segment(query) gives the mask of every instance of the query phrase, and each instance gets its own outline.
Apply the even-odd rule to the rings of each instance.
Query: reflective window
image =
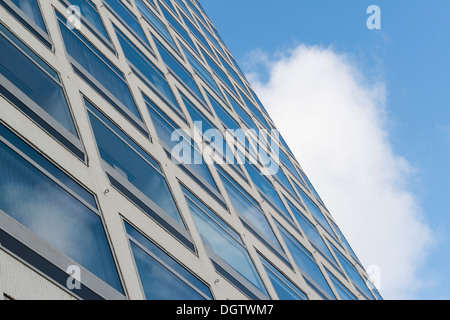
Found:
[[[90,0],[59,0],[68,7],[69,6],[75,6],[79,7],[81,20],[86,24],[91,31],[94,31],[94,34],[99,35],[100,40],[106,43],[110,48],[111,45],[109,36],[103,24],[102,20],[96,7]]]
[[[251,288],[251,284],[267,296],[266,290],[254,265],[238,234],[221,220],[219,217],[201,202],[191,193],[187,189],[183,187],[186,199],[198,231],[218,272],[237,286],[252,298],[258,298],[258,294]],[[234,272],[226,271],[228,265]],[[239,276],[232,274],[236,272]]]
[[[103,167],[112,185],[116,188],[151,217],[159,223],[170,232],[176,236],[184,243],[192,247],[182,219],[171,193],[168,185],[158,163],[136,144],[128,142],[130,138],[124,138],[124,133],[119,129],[103,115],[91,104],[87,101],[85,101],[87,107],[92,129],[95,137],[102,162]]]
[[[153,26],[157,31],[172,47],[176,49],[176,46],[174,41],[168,30],[164,24],[161,21],[141,0],[136,0],[136,4],[138,8],[143,16],[151,26]]]
[[[0,24],[0,76],[0,93],[67,147],[79,157],[84,160],[82,148],[68,104],[65,96],[59,76],[41,59],[28,48],[17,38],[13,34]]]
[[[329,234],[335,237],[335,235],[330,226],[328,222],[318,206],[297,186],[296,186],[299,193],[303,202],[308,210],[320,224],[321,226],[329,232]]]
[[[172,27],[188,45],[194,50],[197,50],[194,48],[196,48],[192,40],[183,26],[180,25],[172,16],[167,10],[162,7],[161,8],[163,14],[169,23]]]
[[[327,273],[333,284],[341,300],[357,300],[355,296],[335,277],[332,273],[327,270]]]
[[[357,289],[361,290],[368,300],[369,299],[373,299],[373,297],[365,282],[358,272],[348,259],[341,254],[340,251],[333,247],[334,252],[337,258],[350,279],[354,283],[357,288]]]
[[[334,296],[330,288],[312,254],[306,249],[287,231],[280,225],[278,225],[281,234],[283,239],[289,250],[294,260],[300,271],[304,277],[313,287],[322,289],[321,295],[329,299],[333,299]]]
[[[249,114],[243,110],[241,106],[236,102],[234,98],[233,98],[227,93],[226,92],[229,101],[231,105],[234,110],[249,129],[258,130],[257,126],[255,124]]]
[[[183,95],[182,96],[183,100],[193,122],[196,128],[201,132],[203,136],[203,140],[207,143],[212,153],[217,161],[228,164],[236,172],[245,179],[241,167],[237,164],[237,160],[234,155],[227,142],[220,131],[208,120],[200,110],[196,107]]]
[[[292,203],[287,200],[290,208],[299,224],[301,229],[303,232],[311,242],[316,249],[322,254],[327,257],[327,259],[331,262],[335,264],[335,260],[325,242],[313,224],[295,207]]]
[[[291,219],[289,214],[284,205],[279,195],[275,189],[270,181],[262,175],[259,169],[253,165],[248,163],[248,160],[245,164],[246,169],[255,185],[259,190],[261,195],[276,211],[280,213],[287,218]]]
[[[213,300],[209,287],[201,281],[189,271],[126,222],[124,222],[130,243],[131,248],[144,292],[145,296],[147,300]]]
[[[164,100],[166,101],[173,110],[182,116],[182,112],[172,90],[169,85],[164,75],[126,36],[117,29],[116,32],[123,51],[134,73]]]
[[[0,0],[0,4],[13,15],[31,32],[37,37],[49,48],[51,48],[50,40],[47,34],[47,30],[40,9],[38,0]]]
[[[221,93],[216,83],[211,75],[189,51],[182,46],[186,57],[188,61],[193,68],[197,75],[207,83],[216,93],[220,95]]]
[[[167,50],[158,40],[154,38],[154,40],[157,46],[162,59],[165,63],[174,76],[178,78],[181,84],[182,83],[199,101],[204,103],[203,97],[197,85],[192,77],[185,67],[181,65],[173,55],[169,52]]]
[[[0,124],[0,191],[0,216],[6,214],[17,222],[24,226],[44,241],[121,293],[123,293],[121,284],[98,209],[93,196],[60,170]],[[32,245],[36,248],[46,248],[44,244],[39,245],[36,241],[27,244],[27,239],[31,239],[24,230],[23,238],[18,239],[26,245]],[[84,277],[82,272],[83,283],[89,286],[89,276]],[[1,228],[11,228],[11,224],[6,225],[0,223]],[[44,254],[48,253],[48,249],[43,249]],[[72,263],[66,259],[67,266]]]
[[[306,294],[304,293],[269,262],[260,255],[260,259],[269,278],[277,294],[279,300],[308,300]]]
[[[125,25],[144,45],[149,46],[148,41],[142,28],[136,16],[123,4],[121,0],[103,0],[103,1],[113,14]]]
[[[67,54],[70,56],[70,60],[76,73],[86,81],[101,95],[106,99],[123,115],[142,131],[145,132],[145,127],[126,81],[122,72],[115,67],[111,62],[94,47],[78,32],[74,29],[70,31],[63,19],[59,23]]]
[[[219,193],[217,187],[205,162],[202,157],[202,155],[198,148],[189,136],[161,111],[148,97],[144,96],[144,99],[146,103],[154,125],[156,129],[160,142],[167,152],[169,157],[177,163],[180,163],[181,167],[186,169],[191,176],[211,193],[219,202],[223,204],[223,200]],[[176,154],[175,148],[179,148],[184,152],[190,150],[189,155],[183,154]]]
[[[217,76],[236,96],[237,94],[237,93],[234,88],[230,81],[224,72],[210,57],[207,53],[202,50],[203,52],[203,56],[206,62]]]
[[[230,200],[236,212],[239,216],[246,227],[251,232],[271,249],[276,254],[282,259],[285,260],[284,254],[280,245],[265,215],[262,211],[258,203],[253,199],[233,181],[233,179],[226,174],[223,170],[217,167]]]

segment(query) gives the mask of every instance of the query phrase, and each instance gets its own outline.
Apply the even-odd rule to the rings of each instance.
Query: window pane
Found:
[[[315,261],[311,253],[309,252],[296,240],[282,227],[278,225],[282,236],[296,264],[302,272],[315,282],[315,284],[324,290],[329,296],[332,299],[334,296],[332,292],[319,267]]]
[[[79,64],[112,95],[118,99],[130,112],[140,120],[141,118],[139,113],[123,75],[117,68],[112,68],[110,62],[106,62],[108,60],[97,51],[97,53],[85,44],[89,43],[79,33],[75,34],[76,31],[68,29],[65,24],[60,21],[60,28],[65,45],[67,53]]]
[[[127,223],[125,221],[125,227],[127,232],[130,237],[130,243],[131,247],[145,295],[148,300],[205,300],[206,298],[213,299],[209,287],[167,254]],[[203,296],[193,288],[197,289],[205,295]]]
[[[69,3],[72,5],[79,7],[81,16],[85,19],[102,35],[109,40],[108,34],[102,22],[102,20],[94,4],[89,0],[60,0]]]
[[[0,209],[69,257],[122,293],[121,285],[103,228],[100,217],[85,206],[77,199],[24,159],[1,142],[0,145],[0,198]]]
[[[280,245],[267,220],[267,219],[255,202],[252,201],[241,192],[245,191],[239,189],[235,184],[231,182],[230,177],[227,177],[226,173],[219,169],[220,174],[221,172],[222,181],[232,204],[237,213],[250,223],[252,227],[266,237],[271,244],[280,250],[282,250]]]
[[[206,247],[227,263],[242,276],[260,290],[265,293],[265,288],[246,250],[241,243],[240,243],[228,233],[226,233],[222,227],[214,221],[206,214],[192,201],[188,198],[194,198],[194,196],[184,189],[188,204],[198,230]],[[216,215],[210,211],[207,213],[212,216]]]
[[[193,94],[195,96],[202,102],[204,101],[201,93],[197,85],[194,80],[190,74],[176,59],[172,54],[168,52],[156,38],[153,38],[157,46],[162,59],[168,67],[174,74],[176,76],[180,79],[182,84],[186,86]]]
[[[136,4],[139,10],[143,16],[148,22],[151,26],[152,26],[158,31],[160,35],[164,37],[166,41],[170,44],[175,48],[176,48],[176,46],[169,32],[165,26],[157,16],[140,0],[136,0]]]
[[[177,101],[172,91],[163,74],[136,46],[117,29],[116,30],[119,41],[126,57],[131,64],[134,72],[145,82],[149,84],[151,88],[157,92],[164,99],[169,102],[171,107],[175,108],[178,113],[182,113]],[[145,80],[141,78],[145,76]]]
[[[130,31],[136,35],[138,39],[142,41],[145,45],[149,46],[147,39],[143,30],[136,17],[120,0],[103,0],[107,5],[113,12],[124,24]]]
[[[334,287],[338,293],[339,297],[343,300],[356,300],[356,297],[346,288],[345,287],[332,273],[327,270],[328,275],[332,281],[334,285]]]
[[[0,34],[0,74],[2,75],[24,94],[56,120],[69,131],[72,135],[77,136],[74,124],[61,85],[45,73],[33,62],[21,52],[11,43],[4,37]]]
[[[9,0],[13,3],[27,15],[35,24],[45,32],[46,32],[46,28],[43,20],[37,0]]]
[[[217,187],[206,164],[202,158],[201,152],[192,144],[194,143],[189,136],[182,134],[181,129],[172,121],[158,108],[148,98],[144,97],[146,102],[155,127],[157,131],[158,136],[168,150],[167,150],[172,156],[172,151],[174,147],[179,147],[183,144],[183,150],[190,150],[190,156],[188,160],[183,162],[182,165],[190,168],[203,178],[212,188],[218,191]],[[175,130],[180,133],[179,139],[175,141],[171,139]]]
[[[134,151],[109,129],[96,117],[89,113],[92,127],[94,132],[101,158],[113,168],[114,170],[162,209],[170,216],[181,225],[183,225],[182,220],[171,194],[168,186],[162,174],[140,155]]]
[[[270,263],[261,256],[260,258],[275,290],[280,300],[308,300],[307,296],[300,290],[288,279],[281,273]]]

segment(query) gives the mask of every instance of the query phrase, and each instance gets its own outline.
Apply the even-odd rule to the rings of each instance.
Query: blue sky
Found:
[[[448,235],[450,220],[448,205],[450,185],[450,96],[450,24],[448,20],[450,2],[446,0],[414,2],[378,0],[368,1],[343,0],[339,1],[274,0],[202,0],[202,5],[230,50],[243,69],[257,77],[257,87],[268,89],[275,87],[266,85],[275,73],[271,68],[291,50],[304,44],[308,48],[321,48],[321,53],[330,52],[339,57],[346,56],[345,61],[358,70],[360,85],[364,88],[381,83],[385,91],[383,105],[385,118],[383,127],[388,136],[388,146],[397,159],[401,158],[408,163],[409,171],[400,188],[414,199],[414,205],[423,215],[420,221],[428,228],[428,236],[432,238],[433,245],[424,246],[426,253],[419,256],[420,264],[409,279],[421,284],[406,295],[392,295],[388,298],[435,299],[450,299],[450,278],[447,273],[450,265],[450,246]],[[381,10],[381,30],[369,30],[366,26],[367,15],[366,10],[369,5],[378,5]],[[252,57],[256,60],[261,59],[261,52],[268,62],[251,65]],[[410,286],[401,282],[405,290],[410,290]],[[376,231],[383,237],[382,229]],[[401,233],[402,224],[398,228]]]

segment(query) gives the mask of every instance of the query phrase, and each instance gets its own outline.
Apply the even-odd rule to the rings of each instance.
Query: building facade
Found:
[[[210,300],[321,299],[381,299],[361,264],[248,82],[199,3],[194,0],[0,0],[0,291],[5,299],[53,299]]]

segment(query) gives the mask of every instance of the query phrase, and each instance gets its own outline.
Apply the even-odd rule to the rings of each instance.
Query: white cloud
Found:
[[[386,115],[386,91],[383,83],[369,83],[347,55],[339,54],[328,48],[312,47],[302,45],[294,49],[271,57],[261,51],[248,55],[247,60],[252,61],[250,65],[250,76],[256,91],[316,188],[362,262],[365,266],[376,265],[381,268],[381,293],[388,299],[412,299],[425,280],[418,276],[420,270],[433,239],[431,230],[423,219],[421,207],[418,200],[408,187],[415,172],[408,161],[396,154],[389,140],[388,119]],[[263,73],[267,79],[262,80],[258,75]]]

